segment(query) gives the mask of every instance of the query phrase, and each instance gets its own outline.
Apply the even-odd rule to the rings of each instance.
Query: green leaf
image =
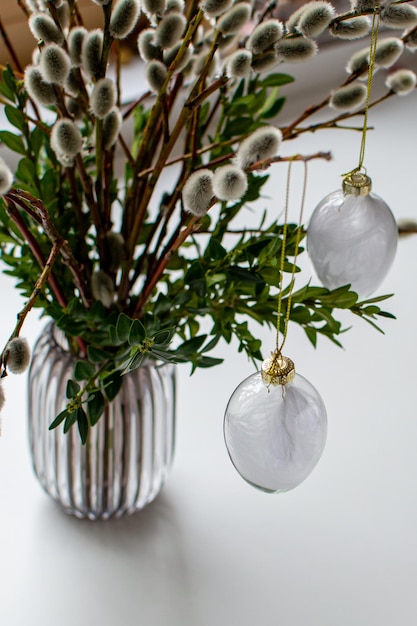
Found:
[[[80,385],[70,378],[67,382],[66,391],[66,395],[67,399],[71,399],[75,398],[77,394],[80,390]]]
[[[58,426],[67,418],[68,412],[66,409],[62,411],[58,414],[58,415],[52,422],[49,427],[49,431],[54,429]]]
[[[294,78],[288,74],[278,73],[273,73],[275,74],[270,74],[261,80],[259,84],[263,87],[277,87],[288,84],[294,82]]]
[[[78,428],[82,443],[85,445],[88,435],[88,431],[89,427],[87,417],[85,412],[83,408],[79,407],[77,410],[77,418]]]
[[[286,99],[284,96],[279,98],[275,98],[271,101],[268,100],[265,104],[261,112],[260,117],[263,119],[270,119],[276,117],[283,107],[285,103]]]
[[[102,349],[95,346],[90,345],[87,349],[87,353],[88,359],[91,363],[97,364],[102,362],[108,358],[109,358],[109,355],[103,350]]]
[[[19,130],[24,133],[26,127],[26,123],[24,114],[17,108],[7,104],[4,108],[4,111],[9,122]]]
[[[32,160],[26,158],[22,158],[19,162],[18,167],[16,173],[16,178],[21,181],[28,184],[37,186],[37,182],[36,167]]]
[[[15,101],[15,98],[14,91],[8,87],[5,83],[1,81],[0,84],[0,95],[2,95],[8,99],[9,100],[13,102]]]
[[[222,260],[227,254],[226,250],[215,238],[211,237],[208,244],[205,252],[205,256],[211,259],[216,260]]]
[[[8,131],[0,131],[0,141],[4,143],[4,145],[14,152],[19,154],[26,155],[26,149],[21,138],[18,136]]]
[[[93,395],[89,397],[87,404],[88,415],[92,426],[96,424],[102,415],[104,411],[105,405],[105,400],[103,395],[100,391],[96,391]]]
[[[106,395],[109,401],[111,401],[116,397],[119,392],[123,382],[122,374],[118,371],[111,374],[105,378],[104,377],[103,383],[103,387]]]
[[[96,371],[95,367],[87,361],[77,360],[74,366],[74,379],[80,381],[87,380],[93,377]]]
[[[177,351],[182,355],[192,355],[196,353],[202,345],[206,339],[207,335],[199,335],[201,336],[194,337],[184,342],[178,347]]]
[[[128,341],[129,345],[133,346],[139,344],[145,339],[146,335],[146,330],[143,324],[136,318],[131,324],[129,333],[128,337]]]
[[[175,328],[170,328],[159,331],[153,336],[154,344],[160,346],[167,345],[171,342],[173,337],[175,333]]]
[[[78,409],[67,414],[66,420],[65,421],[63,431],[65,435],[76,422],[78,417]]]
[[[118,340],[123,343],[128,341],[130,331],[132,324],[132,320],[128,316],[123,313],[120,313],[117,320],[116,327],[116,332]]]

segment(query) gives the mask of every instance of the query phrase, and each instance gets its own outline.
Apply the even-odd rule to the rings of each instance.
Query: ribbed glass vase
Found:
[[[67,512],[80,518],[106,519],[132,513],[144,507],[154,499],[161,489],[172,463],[175,437],[175,365],[167,364],[158,367],[151,362],[124,376],[122,388],[115,400],[107,404],[103,415],[95,426],[91,428],[86,445],[82,445],[76,424],[66,435],[62,431],[62,426],[49,432],[49,425],[66,404],[66,380],[73,375],[74,356],[65,348],[65,336],[51,322],[35,344],[29,375],[28,401],[30,446],[34,471],[46,492],[62,505]]]

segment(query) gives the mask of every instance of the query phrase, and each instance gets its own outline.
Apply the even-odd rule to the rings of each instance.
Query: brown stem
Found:
[[[14,63],[17,70],[22,74],[24,70],[14,49],[13,45],[12,45],[5,29],[2,22],[0,17],[0,34],[9,53]]]

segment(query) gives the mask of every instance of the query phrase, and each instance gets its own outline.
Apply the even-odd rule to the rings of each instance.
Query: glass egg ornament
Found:
[[[274,352],[270,358],[265,360],[261,371],[250,376],[240,383],[230,398],[226,409],[224,423],[224,434],[226,446],[232,463],[242,478],[254,487],[268,493],[286,492],[296,487],[308,477],[320,459],[325,445],[327,433],[327,416],[324,403],[318,392],[303,376],[296,374],[292,361]]]
[[[356,173],[344,179],[343,188],[328,195],[321,201],[312,214],[307,231],[307,249],[317,275],[326,288],[333,289],[349,284],[358,295],[360,300],[366,298],[378,288],[387,274],[395,257],[398,235],[397,223],[389,207],[379,196],[371,192],[371,179],[364,174]]]

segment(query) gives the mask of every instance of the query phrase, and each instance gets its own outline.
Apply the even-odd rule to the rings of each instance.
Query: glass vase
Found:
[[[51,322],[36,343],[29,372],[28,394],[29,438],[34,471],[45,491],[63,506],[65,511],[80,518],[106,519],[132,513],[144,507],[154,499],[162,488],[173,459],[175,436],[175,366],[171,364],[158,365],[150,362],[124,376],[122,388],[117,397],[106,405],[104,413],[97,424],[89,429],[88,442],[83,446],[76,424],[64,435],[62,425],[50,432],[49,425],[66,404],[66,382],[73,374],[74,356],[66,348],[65,336]]]

